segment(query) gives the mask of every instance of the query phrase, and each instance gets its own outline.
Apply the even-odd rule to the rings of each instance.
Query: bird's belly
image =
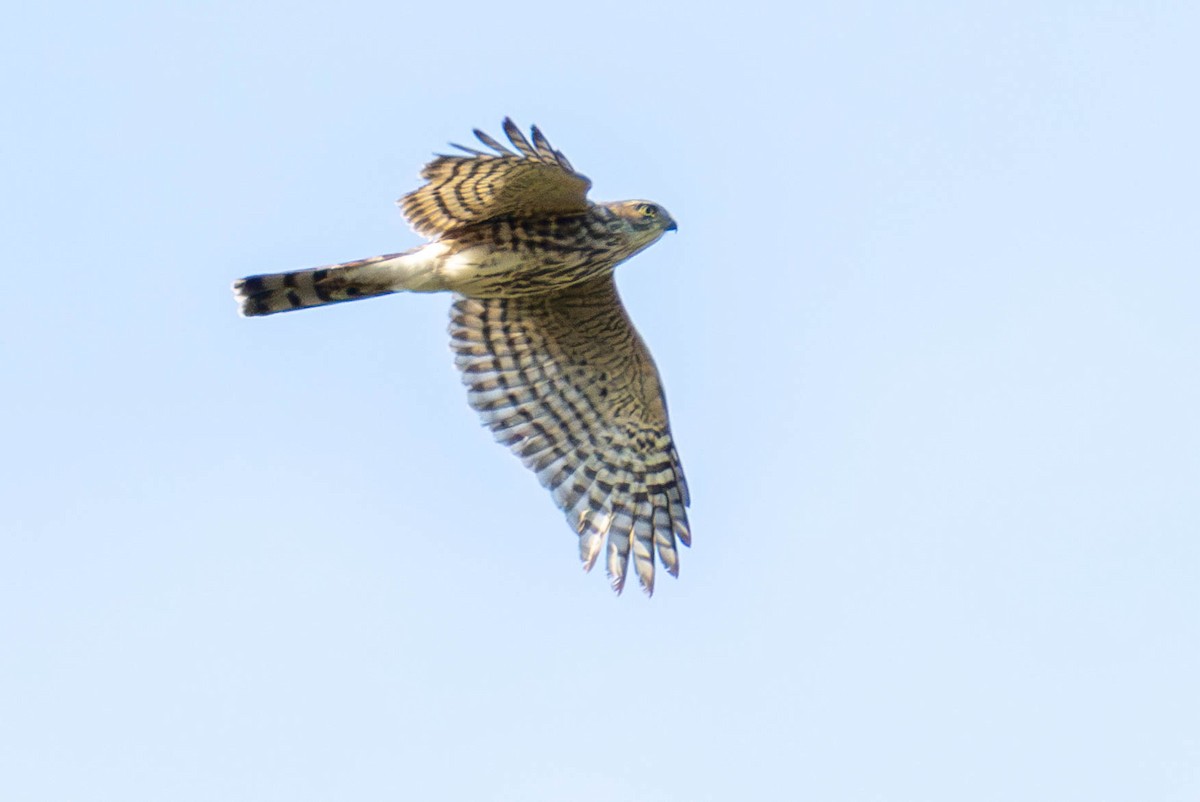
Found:
[[[476,245],[458,251],[446,257],[439,272],[446,288],[471,297],[514,297],[541,294],[585,281],[603,273],[612,271],[614,264],[612,260],[597,257],[594,251],[547,250],[535,247],[505,248],[488,245]]]

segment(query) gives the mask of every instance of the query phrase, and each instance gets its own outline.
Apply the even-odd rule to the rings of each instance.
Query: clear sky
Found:
[[[1200,104],[1200,13],[1193,4],[1092,2],[727,4],[299,2],[24,3],[5,13],[0,219],[5,266],[0,303],[0,798],[11,802],[346,800],[1194,800],[1200,797]],[[623,296],[660,366],[693,496],[694,546],[649,601],[635,587],[615,598],[601,573],[581,574],[574,539],[538,482],[476,422],[447,350],[447,296],[397,296],[265,319],[239,319],[228,286],[234,278],[398,251],[419,244],[393,205],[430,155],[507,116],[539,126],[593,182],[595,199],[650,198],[670,209],[680,228],[618,271]]]

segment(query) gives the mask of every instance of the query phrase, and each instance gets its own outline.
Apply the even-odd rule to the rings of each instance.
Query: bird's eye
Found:
[[[642,204],[639,208],[640,213],[644,216],[649,217],[654,217],[658,215],[658,207],[652,204]]]

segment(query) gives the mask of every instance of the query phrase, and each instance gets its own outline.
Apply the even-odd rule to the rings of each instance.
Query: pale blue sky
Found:
[[[1200,246],[1199,10],[1173,3],[854,4],[646,4],[118,3],[21,5],[5,14],[0,214],[6,265],[0,312],[5,459],[0,462],[0,792],[5,801],[610,800],[1194,800],[1200,797]],[[255,321],[238,318],[227,286],[236,277],[399,251],[418,243],[393,206],[430,154],[508,116],[540,127],[594,183],[594,198],[650,197],[670,209],[680,229],[618,271],[623,294],[661,369],[693,495],[694,546],[651,600],[579,572],[574,540],[538,482],[475,421],[447,350],[445,296],[399,296]]]

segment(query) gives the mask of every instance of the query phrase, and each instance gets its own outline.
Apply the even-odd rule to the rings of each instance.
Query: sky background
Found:
[[[2,44],[0,374],[0,797],[8,802],[344,800],[1194,800],[1200,797],[1200,105],[1200,13],[1192,4],[1100,2],[730,5],[220,2],[116,3],[23,3],[6,12]],[[239,319],[228,287],[233,278],[394,252],[419,244],[393,205],[432,153],[508,116],[540,127],[594,183],[594,199],[650,198],[670,209],[680,230],[618,270],[623,298],[659,363],[693,497],[694,545],[649,601],[634,587],[615,598],[601,573],[581,574],[575,540],[538,482],[476,422],[447,350],[447,296],[396,296],[268,319]]]

